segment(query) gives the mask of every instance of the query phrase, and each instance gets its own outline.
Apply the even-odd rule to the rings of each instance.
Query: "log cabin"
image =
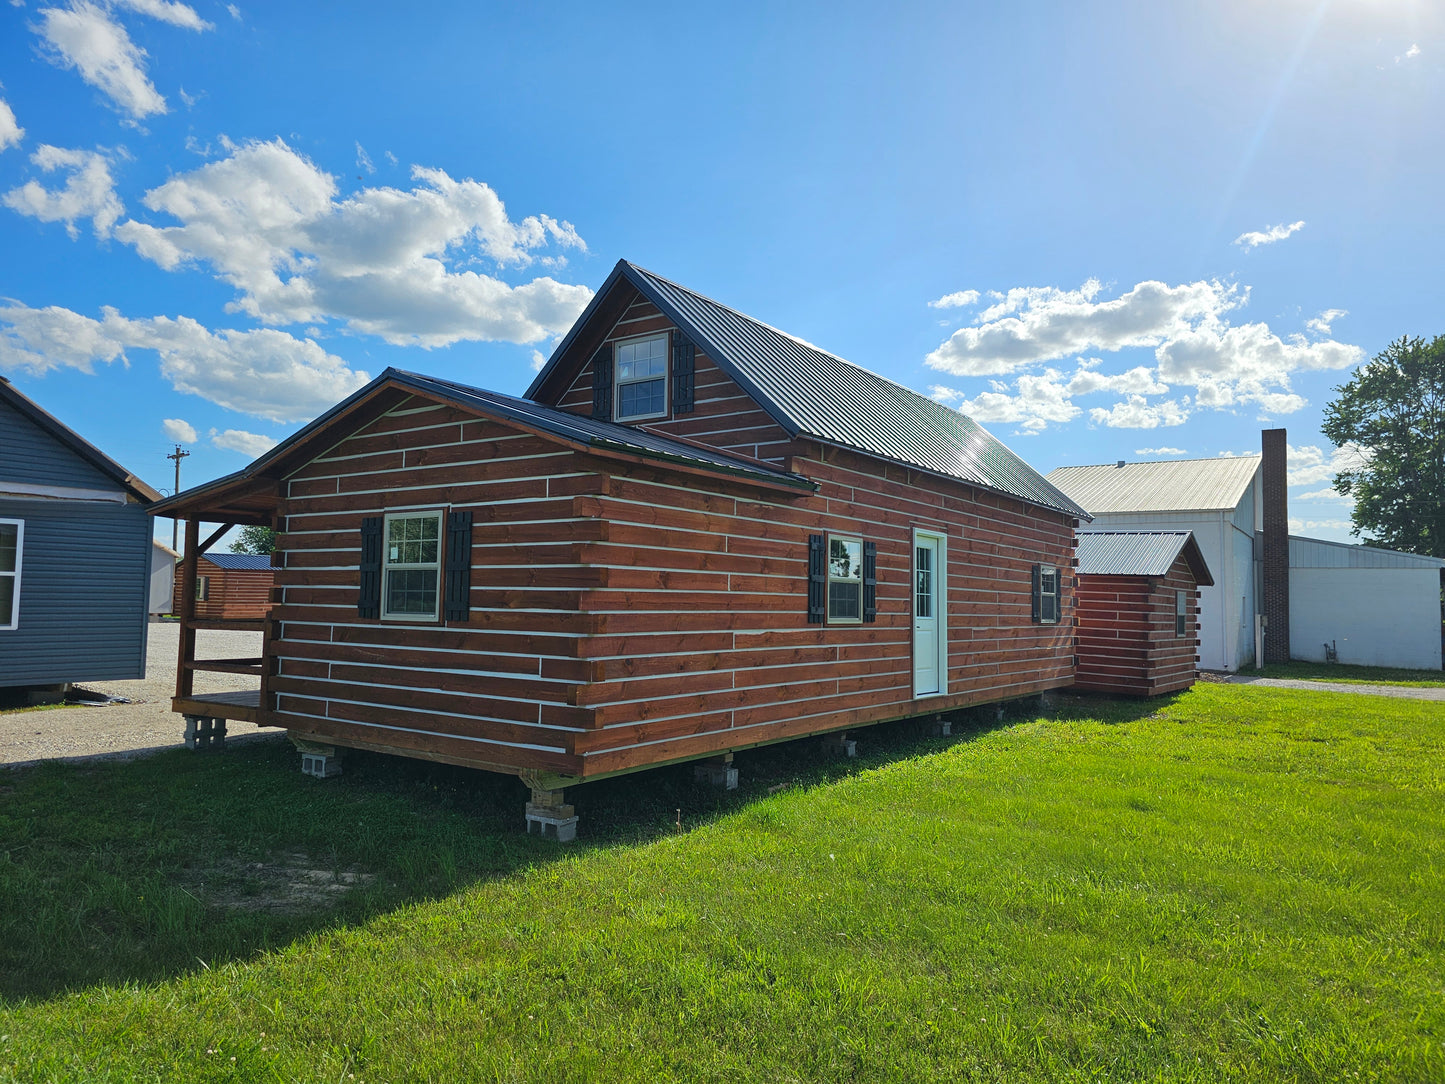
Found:
[[[286,728],[303,751],[303,770],[329,775],[336,750],[366,749],[519,775],[532,789],[527,828],[568,839],[577,819],[562,790],[587,781],[691,759],[718,781],[734,782],[733,752],[817,734],[847,747],[846,731],[871,724],[1021,698],[1073,684],[1074,529],[1088,514],[968,417],[626,261],[620,261],[521,399],[392,368],[245,469],[162,502],[156,512],[188,521],[182,599],[193,599],[199,521],[275,526],[276,589],[260,659],[247,660],[262,686],[243,704],[192,695],[195,630],[215,624],[185,614],[175,710],[203,728],[230,718]]]
[[[1077,688],[1112,695],[1151,697],[1188,688],[1196,680],[1199,655],[1199,590],[1215,582],[1191,531],[1081,531],[1077,540]]]
[[[206,553],[199,555],[196,580],[193,592],[193,615],[199,619],[241,620],[257,620],[265,618],[270,608],[275,575],[269,556],[237,553]],[[180,614],[181,600],[180,596],[181,584],[179,580],[175,581],[171,613]]]

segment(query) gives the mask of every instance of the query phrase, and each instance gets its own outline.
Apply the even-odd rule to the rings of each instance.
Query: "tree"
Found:
[[[1332,485],[1340,494],[1355,498],[1352,534],[1367,532],[1366,543],[1430,556],[1445,557],[1445,335],[1429,341],[1402,336],[1358,370],[1351,381],[1335,389],[1338,397],[1326,407],[1322,432],[1338,447],[1352,442],[1362,450],[1362,463],[1337,474]]]
[[[262,526],[243,526],[237,539],[231,542],[229,549],[232,553],[266,555],[273,551],[275,544],[275,532],[270,528]]]

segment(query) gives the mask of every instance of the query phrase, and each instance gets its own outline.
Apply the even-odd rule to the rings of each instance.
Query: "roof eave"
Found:
[[[1094,517],[1076,504],[1071,508],[1065,508],[1038,501],[1013,492],[1006,491],[982,482],[930,468],[913,462],[888,456],[834,439],[805,432],[801,435],[825,444],[930,475],[1006,497],[1028,505],[1067,516],[1091,522]]]

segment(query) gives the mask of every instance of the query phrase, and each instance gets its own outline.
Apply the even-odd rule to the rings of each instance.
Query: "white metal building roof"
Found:
[[[1260,467],[1259,455],[1206,459],[1059,467],[1047,474],[1046,479],[1092,515],[1129,512],[1226,511],[1236,508]]]
[[[1307,538],[1291,535],[1289,539],[1289,565],[1291,569],[1300,568],[1445,568],[1445,559],[1437,558],[1374,547]]]

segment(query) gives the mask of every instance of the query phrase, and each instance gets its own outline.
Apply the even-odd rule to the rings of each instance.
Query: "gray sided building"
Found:
[[[41,408],[0,375],[0,687],[47,686],[74,682],[140,678],[145,668],[152,525],[147,509],[160,495]]]

